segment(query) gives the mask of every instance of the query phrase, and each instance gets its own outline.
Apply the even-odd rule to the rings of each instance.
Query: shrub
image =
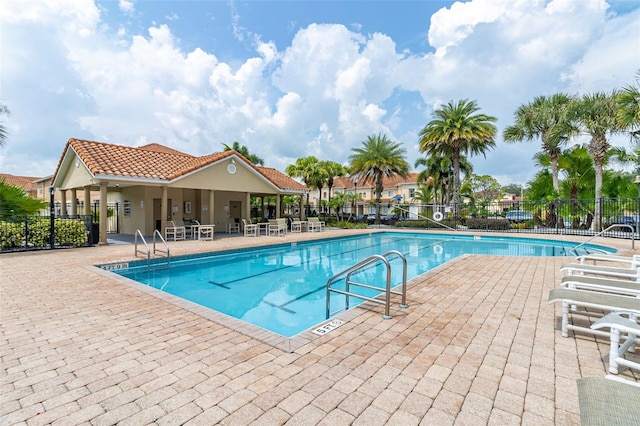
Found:
[[[455,228],[455,223],[453,219],[443,219],[441,222],[437,222],[425,220],[409,220],[397,221],[395,225],[396,227],[411,228],[415,228],[436,229],[443,230],[447,229],[445,226],[452,228]]]
[[[6,250],[25,246],[46,247],[49,245],[49,236],[50,222],[49,218],[44,217],[22,222],[0,222],[0,250]],[[88,232],[83,221],[55,219],[54,224],[54,244],[58,246],[71,247],[79,247],[85,245],[88,241]]]
[[[466,221],[466,225],[468,229],[489,230],[506,230],[510,229],[510,225],[508,221],[504,219],[498,219],[476,218],[468,218]]]
[[[346,221],[340,221],[335,224],[335,226],[341,229],[364,229],[368,226],[367,225],[366,223],[357,223]]]

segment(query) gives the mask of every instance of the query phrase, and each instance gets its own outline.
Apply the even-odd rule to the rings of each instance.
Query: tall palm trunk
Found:
[[[453,197],[454,213],[454,218],[458,217],[459,208],[460,178],[460,154],[458,150],[453,153],[453,163],[454,185]]]
[[[601,229],[602,205],[601,205],[603,170],[603,166],[606,159],[606,155],[609,148],[605,135],[599,134],[593,136],[589,144],[588,149],[589,153],[593,160],[595,173],[595,197],[596,203],[594,215],[594,230],[598,233]]]

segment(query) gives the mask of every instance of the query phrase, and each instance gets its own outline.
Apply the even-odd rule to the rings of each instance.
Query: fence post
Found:
[[[50,218],[50,227],[49,244],[51,249],[53,249],[55,244],[55,211],[54,196],[55,190],[54,186],[49,186],[50,196],[50,207],[49,205],[50,210],[49,214]]]

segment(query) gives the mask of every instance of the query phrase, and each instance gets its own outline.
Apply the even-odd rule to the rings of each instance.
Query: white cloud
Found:
[[[341,162],[371,134],[383,133],[405,145],[411,165],[416,160],[418,131],[429,121],[431,111],[447,101],[466,98],[477,100],[483,112],[497,116],[500,130],[511,122],[514,109],[538,95],[564,91],[609,90],[632,81],[640,62],[637,39],[640,11],[617,17],[611,15],[603,0],[475,0],[455,3],[433,15],[428,38],[436,53],[398,52],[393,38],[381,33],[361,34],[358,25],[312,24],[299,30],[283,49],[240,26],[240,18],[231,4],[232,30],[237,39],[250,41],[254,53],[226,61],[202,47],[184,49],[174,33],[174,25],[152,25],[145,34],[116,23],[112,34],[93,1],[19,1],[9,0],[0,3],[0,23],[3,27],[2,64],[3,100],[13,112],[7,123],[11,135],[0,160],[3,171],[16,174],[52,174],[63,146],[71,136],[135,145],[157,141],[197,155],[219,151],[222,143],[239,142],[266,160],[266,164],[282,170],[300,156],[312,155]],[[538,142],[506,146],[499,138],[497,150],[473,160],[478,174],[493,174],[522,183],[533,176],[532,155],[539,150]],[[119,10],[134,14],[134,3],[121,0]]]
[[[118,5],[119,8],[121,12],[127,15],[132,16],[135,12],[135,7],[133,3],[133,2],[126,0],[119,0]]]

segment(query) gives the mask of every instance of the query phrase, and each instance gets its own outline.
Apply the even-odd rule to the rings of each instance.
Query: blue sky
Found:
[[[512,122],[514,109],[538,96],[562,92],[576,94],[610,90],[632,83],[640,68],[640,2],[633,0],[509,0],[427,1],[180,1],[6,0],[0,3],[0,101],[9,107],[11,116],[2,117],[10,137],[0,152],[0,172],[34,177],[52,175],[67,139],[74,137],[134,146],[157,142],[197,156],[222,150],[222,143],[239,142],[264,159],[267,166],[283,170],[297,158],[309,155],[346,164],[350,152],[370,135],[382,133],[403,145],[410,165],[420,156],[417,133],[427,124],[434,109],[451,100],[468,99],[477,101],[483,113],[498,117],[497,147],[485,157],[471,157],[476,174],[490,174],[504,184],[528,182],[537,171],[531,158],[540,148],[539,142],[504,144],[501,130]],[[611,139],[616,146],[629,147],[627,139],[619,135]]]

